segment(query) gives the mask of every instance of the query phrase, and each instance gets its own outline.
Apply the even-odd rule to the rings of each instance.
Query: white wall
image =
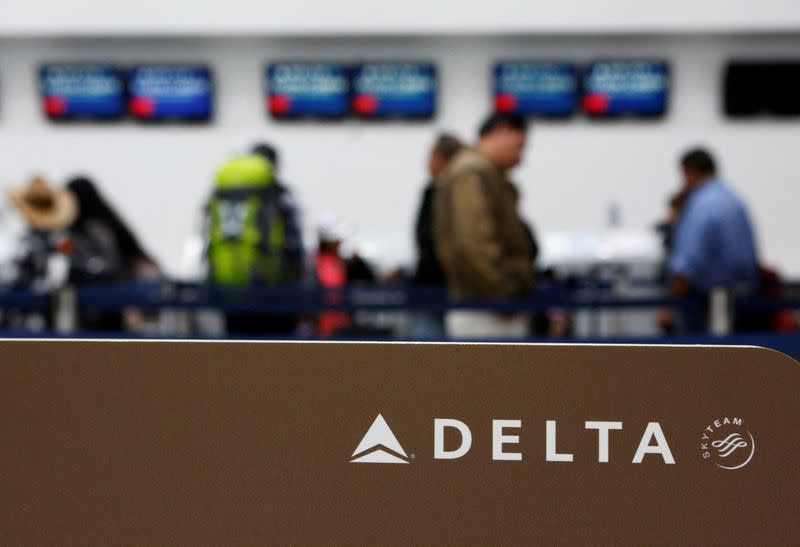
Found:
[[[391,1],[359,0],[308,0],[300,1],[270,0],[227,0],[223,2],[203,2],[196,0],[0,0],[0,35],[115,35],[234,34],[251,33],[259,35],[292,34],[344,34],[427,33],[494,33],[619,32],[754,31],[797,30],[800,26],[800,3],[794,0],[494,0],[490,2],[470,0],[413,0]]]
[[[82,171],[94,175],[160,260],[175,272],[183,241],[191,234],[216,166],[232,153],[261,138],[279,143],[283,153],[285,178],[293,184],[311,222],[328,208],[357,224],[362,237],[380,242],[392,238],[410,242],[410,229],[423,180],[426,149],[438,129],[448,129],[471,138],[477,122],[489,109],[489,65],[498,57],[554,57],[581,61],[600,56],[664,56],[672,61],[674,82],[671,113],[661,122],[591,123],[583,119],[535,125],[525,163],[515,174],[524,191],[524,210],[540,231],[603,229],[610,201],[620,204],[625,227],[649,227],[663,212],[666,198],[679,180],[675,160],[683,148],[699,143],[708,144],[717,152],[727,178],[751,206],[765,258],[793,276],[800,276],[800,253],[796,253],[797,211],[800,177],[800,121],[729,122],[719,112],[720,77],[724,60],[733,55],[797,56],[800,36],[710,36],[666,35],[601,37],[503,37],[374,38],[12,39],[0,40],[0,188],[22,182],[35,172],[43,172],[57,182]],[[35,70],[39,62],[61,59],[101,60],[119,62],[187,60],[208,62],[215,68],[218,85],[218,116],[210,127],[143,127],[130,122],[106,126],[54,126],[45,121],[38,110]],[[264,115],[261,79],[263,64],[271,59],[300,58],[349,60],[359,58],[430,58],[439,64],[441,82],[440,113],[435,123],[315,123],[279,124]]]

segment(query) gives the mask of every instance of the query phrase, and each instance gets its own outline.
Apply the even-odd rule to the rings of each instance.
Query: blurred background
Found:
[[[454,301],[452,288],[413,282],[420,251],[414,236],[436,136],[450,133],[469,147],[478,141],[478,126],[493,112],[521,114],[529,123],[522,163],[508,175],[520,190],[518,212],[534,229],[536,288],[523,298],[479,298],[482,309],[533,318],[528,338],[661,340],[690,333],[662,316],[688,297],[670,290],[669,250],[657,225],[669,219],[669,199],[683,187],[682,154],[698,146],[714,156],[718,176],[747,207],[760,267],[775,276],[769,292],[761,281],[741,296],[725,286],[711,305],[711,289],[701,291],[703,335],[735,336],[737,304],[778,315],[748,331],[785,333],[778,343],[794,345],[795,280],[800,280],[800,253],[796,253],[798,163],[794,153],[800,142],[800,5],[790,0],[642,3],[634,0],[465,3],[414,0],[379,4],[362,1],[280,3],[233,0],[214,6],[180,0],[125,3],[84,0],[56,3],[37,0],[2,6],[0,25],[0,186],[23,191],[35,177],[57,195],[75,176],[88,179],[137,244],[141,262],[116,268],[114,275],[76,274],[76,253],[60,239],[75,219],[49,230],[40,268],[19,265],[31,259],[30,220],[11,199],[4,199],[0,227],[5,332],[74,335],[102,330],[128,336],[231,336],[230,315],[239,313],[251,327],[263,316],[292,317],[291,328],[246,327],[243,336],[313,338],[319,336],[446,339],[444,327],[415,337],[414,315],[430,313],[440,322]],[[302,249],[302,271],[289,278],[220,280],[210,259],[216,193],[223,189],[225,163],[248,156],[259,142],[273,148],[269,177],[287,187]],[[351,268],[344,282],[324,282],[326,266],[317,260],[321,241],[336,241],[334,252]],[[345,328],[320,331],[320,313],[346,314]],[[98,314],[120,315],[121,321],[93,321]],[[114,228],[115,246],[128,238]],[[353,256],[367,273],[354,273]],[[320,288],[342,292],[337,297],[318,292]]]

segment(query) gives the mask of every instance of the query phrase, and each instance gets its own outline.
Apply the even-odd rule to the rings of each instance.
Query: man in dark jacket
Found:
[[[418,287],[444,287],[446,283],[445,275],[436,252],[434,235],[435,195],[440,179],[452,157],[463,148],[463,144],[454,136],[442,133],[436,140],[431,150],[428,161],[430,180],[424,189],[415,227],[415,236],[418,255],[417,267],[412,281]],[[437,338],[443,336],[444,332],[441,314],[431,313],[419,313],[413,317],[411,335],[417,338]]]
[[[442,134],[437,139],[430,153],[428,164],[430,176],[430,181],[425,187],[416,222],[415,232],[418,255],[417,267],[413,280],[415,284],[424,286],[445,285],[445,277],[440,262],[436,253],[434,237],[434,200],[437,187],[440,178],[451,159],[463,146],[458,139],[450,135]]]

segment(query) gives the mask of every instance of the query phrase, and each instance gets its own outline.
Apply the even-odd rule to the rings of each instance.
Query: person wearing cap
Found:
[[[36,176],[27,186],[11,188],[8,192],[8,199],[22,217],[29,229],[21,241],[21,249],[16,260],[16,281],[17,285],[45,288],[54,288],[67,281],[67,269],[63,267],[61,272],[54,271],[51,257],[58,256],[66,257],[72,246],[66,231],[78,216],[78,203],[73,193],[65,189],[56,189],[51,186],[42,177]]]
[[[30,227],[35,230],[43,232],[53,232],[67,227],[77,218],[78,212],[77,200],[71,191],[64,189],[56,189],[52,187],[40,176],[35,176],[26,187],[16,187],[9,190],[8,197]]]
[[[316,278],[318,285],[329,292],[323,296],[326,304],[341,304],[344,296],[336,293],[345,289],[348,282],[348,270],[346,261],[341,257],[340,252],[341,243],[345,238],[344,230],[341,222],[332,215],[327,215],[320,224],[318,231],[319,247],[314,266]],[[350,327],[351,321],[348,313],[333,311],[326,311],[320,313],[317,320],[317,334],[322,337],[329,337]]]

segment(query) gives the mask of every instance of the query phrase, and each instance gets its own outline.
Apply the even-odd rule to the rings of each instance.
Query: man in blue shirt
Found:
[[[751,292],[757,290],[758,276],[757,255],[751,222],[744,204],[732,191],[717,178],[715,163],[711,155],[703,149],[694,149],[685,154],[681,161],[685,187],[689,194],[673,233],[673,250],[668,262],[671,279],[670,290],[673,296],[681,297],[693,294],[706,297],[712,288],[721,286]],[[695,313],[686,326],[691,330],[702,330],[705,318]]]

